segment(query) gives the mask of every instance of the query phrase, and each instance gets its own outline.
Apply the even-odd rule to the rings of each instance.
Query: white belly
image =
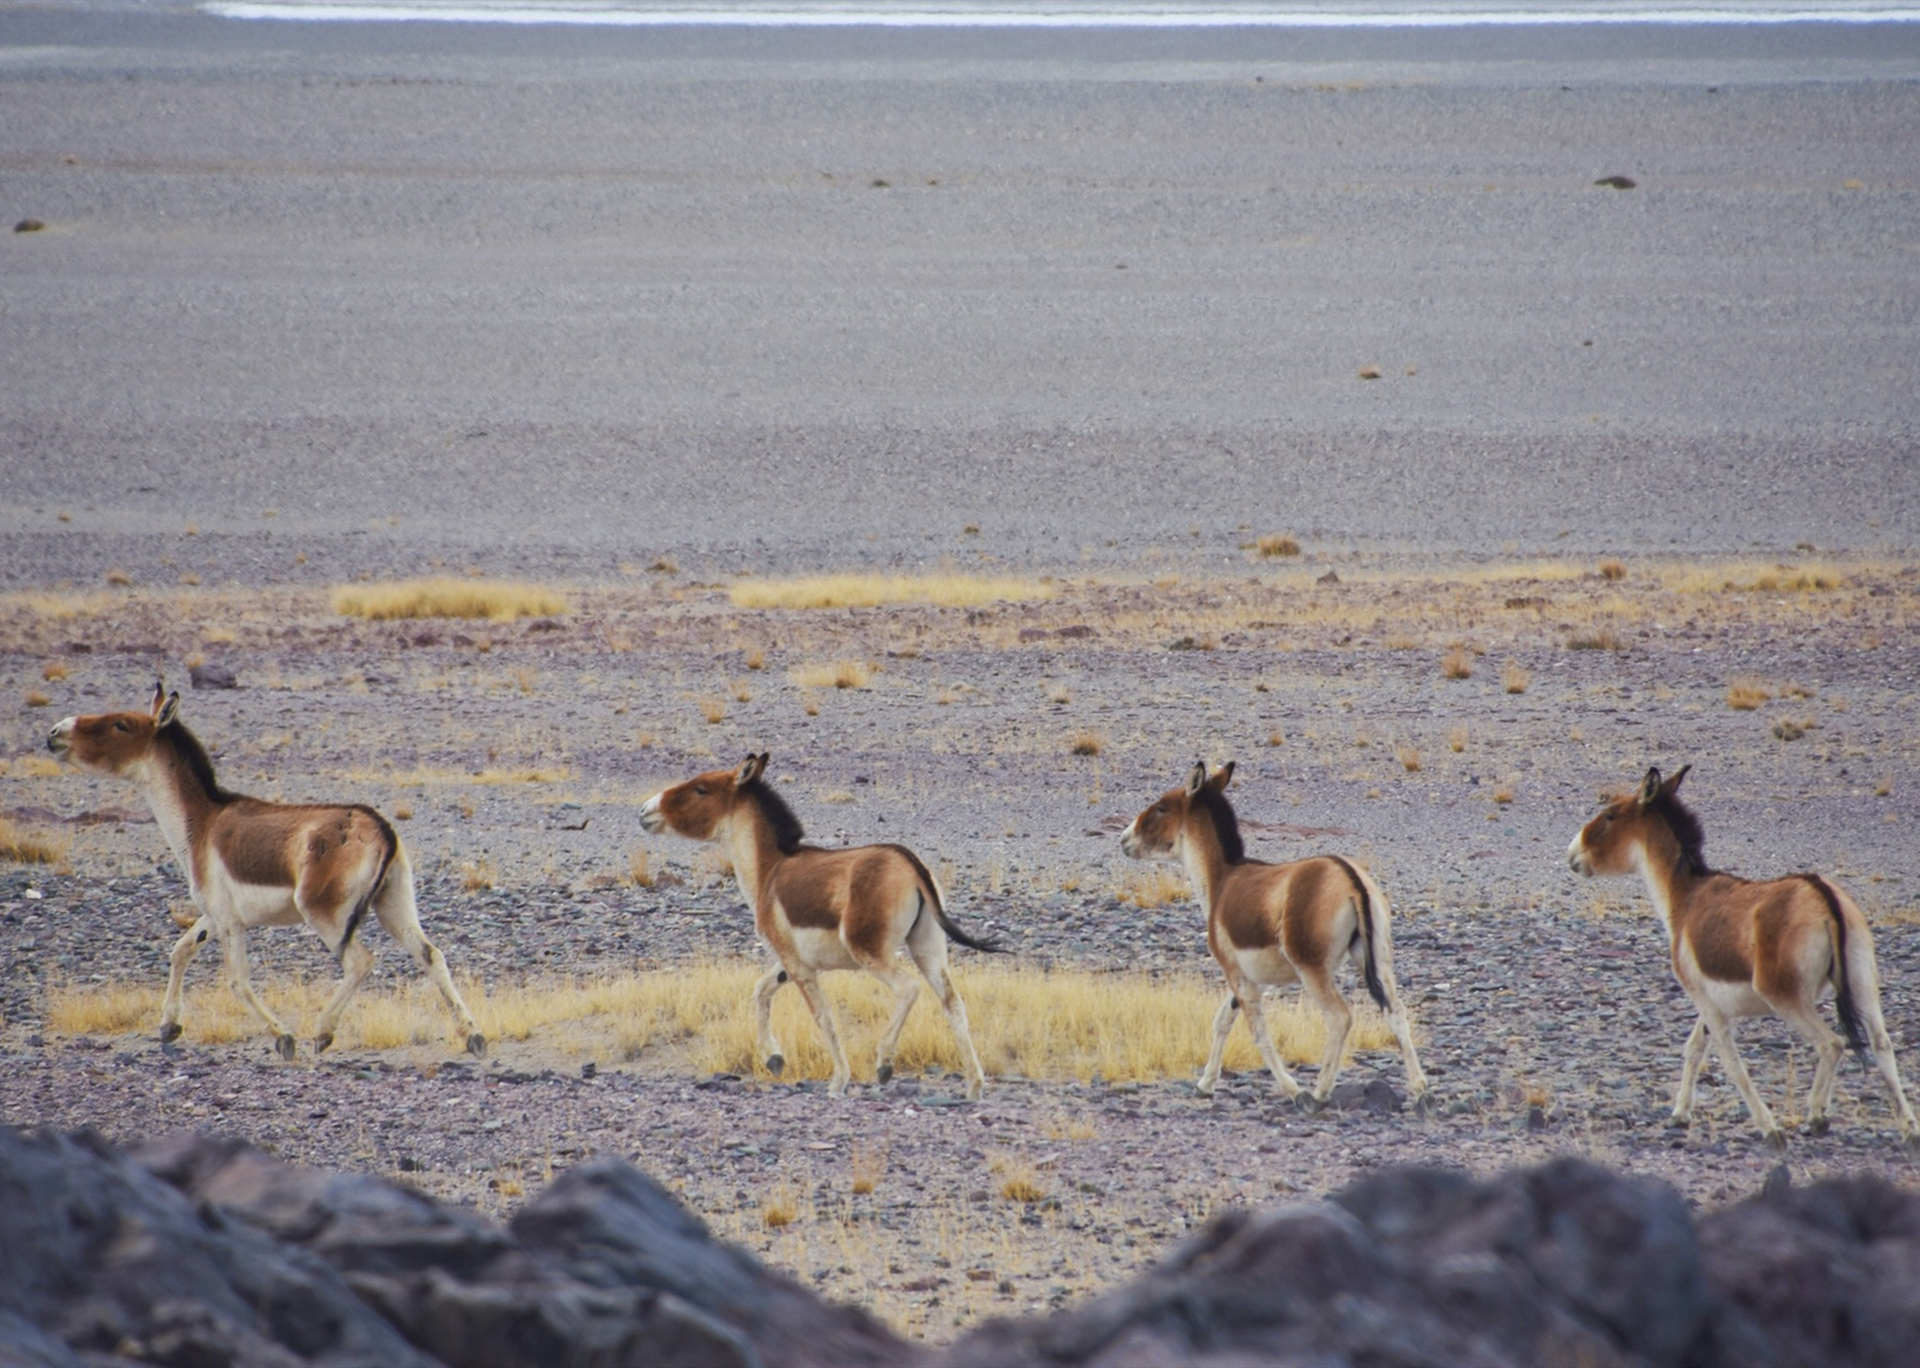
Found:
[[[1295,982],[1298,976],[1294,967],[1277,947],[1253,950],[1230,950],[1234,963],[1241,973],[1253,981],[1265,986],[1279,986]]]
[[[853,969],[859,967],[841,940],[837,931],[793,928],[791,935],[796,951],[803,962],[819,970]]]

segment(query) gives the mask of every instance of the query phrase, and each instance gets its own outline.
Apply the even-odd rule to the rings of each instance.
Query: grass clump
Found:
[[[572,610],[564,594],[540,586],[503,581],[463,580],[447,577],[377,584],[339,586],[331,592],[331,607],[337,615],[375,620],[450,618],[510,622],[520,618],[564,615]]]
[[[1052,599],[1057,591],[1050,585],[1027,579],[978,577],[959,574],[915,576],[870,574],[837,574],[781,580],[743,580],[732,586],[729,597],[736,607],[752,609],[816,609],[876,607],[885,604],[925,604],[940,607],[973,607],[996,602],[1018,602]]]
[[[1258,538],[1254,547],[1262,559],[1297,557],[1301,552],[1301,548],[1297,540],[1289,534],[1266,534]]]
[[[868,686],[875,672],[872,664],[853,660],[844,660],[829,663],[797,666],[788,672],[792,683],[803,689],[831,688],[840,689],[860,689]]]
[[[71,838],[65,834],[38,831],[21,826],[10,818],[0,817],[0,859],[10,863],[55,865],[65,860],[71,848]]]

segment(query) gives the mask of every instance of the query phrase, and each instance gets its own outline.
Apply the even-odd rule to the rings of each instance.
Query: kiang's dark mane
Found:
[[[221,788],[216,776],[214,768],[206,749],[193,733],[176,720],[158,729],[155,738],[169,744],[186,767],[196,783],[204,790],[211,801],[224,804],[244,796]]]
[[[1212,820],[1225,862],[1231,866],[1245,862],[1245,849],[1236,814],[1224,794],[1209,783],[1201,786],[1198,799]]]
[[[800,848],[804,835],[801,823],[781,797],[758,778],[739,787],[738,792],[756,802],[769,825],[781,854],[790,855]]]
[[[1687,871],[1697,875],[1704,875],[1716,872],[1707,864],[1704,855],[1704,833],[1698,818],[1673,793],[1663,793],[1654,801],[1653,808],[1667,823],[1681,849],[1682,864]]]

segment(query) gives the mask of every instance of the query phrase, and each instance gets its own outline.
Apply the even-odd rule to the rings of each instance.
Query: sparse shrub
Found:
[[[24,705],[30,708],[44,707],[50,704],[53,699],[45,692],[36,688],[28,690],[24,696]]]
[[[1531,682],[1531,675],[1525,668],[1510,662],[1503,667],[1502,676],[1503,687],[1506,693],[1514,695],[1525,694]]]
[[[1301,552],[1301,547],[1292,535],[1275,533],[1260,536],[1255,543],[1258,554],[1263,558],[1274,558],[1297,557]]]
[[[789,672],[790,679],[797,686],[803,688],[817,688],[854,689],[867,687],[874,673],[874,667],[868,663],[849,659],[825,664],[798,666]]]
[[[1443,675],[1448,679],[1459,680],[1470,678],[1473,672],[1473,660],[1471,654],[1463,648],[1454,648],[1446,653],[1441,662]]]
[[[748,649],[745,654],[744,663],[749,670],[759,671],[764,668],[766,660],[765,650],[757,645]]]
[[[699,707],[702,715],[708,724],[716,724],[723,720],[726,715],[727,707],[724,700],[715,698],[709,698],[701,701]]]
[[[1731,709],[1739,711],[1752,711],[1773,698],[1774,692],[1763,681],[1752,677],[1741,677],[1735,679],[1728,687],[1726,695],[1727,704]]]
[[[1514,800],[1516,795],[1514,786],[1509,783],[1501,783],[1494,788],[1491,796],[1494,803],[1503,806],[1511,804]]]
[[[1464,751],[1470,738],[1468,729],[1464,726],[1455,726],[1449,730],[1449,747],[1452,752],[1459,753]]]
[[[50,661],[42,667],[42,678],[48,682],[59,682],[68,679],[71,674],[71,668],[67,663],[59,661]]]
[[[1625,643],[1618,633],[1610,628],[1603,627],[1575,634],[1568,639],[1567,646],[1573,650],[1591,650],[1620,651],[1625,649]]]
[[[651,868],[651,852],[645,847],[636,847],[628,853],[628,879],[634,887],[649,888],[654,887],[658,877]]]
[[[1601,561],[1598,567],[1598,573],[1602,579],[1610,581],[1618,581],[1624,579],[1627,575],[1627,568],[1623,562],[1614,558],[1609,558]]]
[[[134,582],[133,577],[127,572],[118,568],[108,570],[105,575],[105,581],[108,585],[116,587],[130,587]]]
[[[1396,757],[1404,770],[1411,773],[1421,771],[1423,767],[1422,759],[1418,749],[1410,745],[1403,745],[1396,750]]]
[[[464,890],[470,892],[491,891],[497,887],[497,873],[491,858],[483,857],[465,862],[460,867],[461,884]]]
[[[1104,740],[1097,732],[1083,731],[1076,734],[1071,740],[1069,749],[1072,754],[1079,756],[1098,756],[1104,748]]]

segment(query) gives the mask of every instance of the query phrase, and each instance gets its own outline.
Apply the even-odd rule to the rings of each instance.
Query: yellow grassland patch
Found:
[[[755,609],[860,608],[892,604],[923,604],[941,607],[975,607],[998,602],[1026,602],[1050,599],[1057,593],[1052,585],[1025,578],[987,578],[956,574],[913,576],[869,574],[835,574],[782,580],[743,579],[732,586],[729,597],[736,607]]]
[[[0,861],[25,864],[58,864],[66,858],[71,848],[71,837],[63,832],[48,832],[20,825],[10,818],[0,817]]]
[[[1060,971],[982,964],[955,973],[987,1071],[1058,1081],[1144,1082],[1195,1076],[1205,1058],[1223,985],[1207,975]],[[765,967],[753,961],[710,961],[637,975],[542,980],[487,991],[468,978],[460,984],[484,1032],[498,1043],[537,1040],[564,1053],[631,1063],[653,1047],[670,1047],[666,1065],[697,1073],[730,1072],[767,1078],[756,1048],[749,992]],[[423,981],[367,986],[350,1002],[337,1033],[336,1050],[379,1050],[451,1042],[452,1023],[437,993]],[[148,1034],[159,1026],[162,985],[157,981],[53,986],[47,996],[47,1029],[69,1035]],[[842,972],[824,978],[857,1080],[871,1080],[874,1044],[891,1008],[890,994],[870,976]],[[223,985],[190,986],[183,1011],[187,1040],[205,1046],[259,1038],[265,1030]],[[959,1075],[962,1062],[944,1014],[925,992],[902,1034],[896,1067],[904,1074],[932,1070]],[[826,1049],[797,992],[780,992],[773,1021],[786,1055],[785,1079],[826,1078],[832,1069]],[[1321,1015],[1293,993],[1270,999],[1266,1016],[1283,1057],[1295,1064],[1317,1060],[1326,1040]],[[256,983],[264,1000],[298,1034],[309,1034],[335,984],[318,978]],[[1391,1033],[1369,1003],[1358,1006],[1352,1050],[1393,1049]],[[1226,1056],[1227,1068],[1257,1070],[1262,1065],[1243,1024],[1236,1025]]]
[[[482,619],[508,623],[522,617],[563,615],[571,611],[568,599],[556,590],[518,582],[455,579],[447,577],[375,584],[339,586],[331,592],[331,605],[337,615],[378,620],[433,618]]]

